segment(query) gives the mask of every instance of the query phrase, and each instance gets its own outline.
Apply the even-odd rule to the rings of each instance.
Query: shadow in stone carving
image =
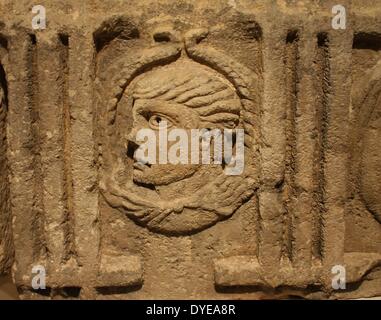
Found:
[[[81,287],[63,287],[58,289],[53,290],[53,296],[55,297],[59,296],[58,297],[70,299],[80,299]]]
[[[8,106],[8,90],[7,86],[5,73],[4,69],[1,64],[0,67],[0,81],[1,89],[3,92],[2,104],[3,102],[4,104],[5,107]],[[0,47],[1,45],[1,39],[0,41]]]
[[[295,300],[306,299],[306,292],[311,294],[318,293],[322,290],[320,286],[310,285],[302,292],[300,288],[289,286],[281,286],[276,288],[272,288],[260,286],[230,286],[232,287],[215,286],[216,291],[220,293],[227,294],[240,294],[257,293],[262,295],[258,298],[262,300],[271,299],[290,299]]]
[[[118,38],[123,40],[134,39],[139,38],[139,33],[138,29],[134,26],[127,20],[122,17],[117,17],[107,21],[102,24],[98,30],[94,33],[95,45],[97,52],[99,52],[108,44],[113,40]]]
[[[129,287],[123,286],[119,286],[101,287],[97,288],[97,292],[100,294],[105,295],[124,294],[130,293],[131,292],[140,290],[142,287],[142,285],[137,285],[133,286],[127,286]]]
[[[353,45],[353,49],[365,49],[376,50],[381,50],[381,43],[380,41],[381,35],[376,33],[358,33],[354,35]]]
[[[47,289],[29,290],[33,293],[40,295],[44,297],[50,297],[51,295],[52,289],[50,287],[46,287],[46,288]]]
[[[13,300],[18,299],[18,296],[16,287],[13,283],[10,275],[7,276],[1,277],[0,278],[0,300]]]

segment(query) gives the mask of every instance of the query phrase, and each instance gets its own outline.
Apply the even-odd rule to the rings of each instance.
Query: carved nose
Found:
[[[139,147],[139,143],[138,145],[135,141],[128,140],[127,151],[127,156],[131,159],[137,160],[135,158],[136,151]]]
[[[127,135],[127,155],[129,158],[134,159],[135,153],[135,151],[139,148],[140,144],[136,141],[136,135],[137,131],[138,130],[134,129]]]
[[[132,129],[130,133],[127,136],[127,137],[128,142],[135,143],[133,144],[139,145],[139,144],[136,139],[137,134],[138,130],[139,129],[136,128]]]
[[[129,140],[128,143],[128,147],[129,149],[133,149],[133,151],[134,151],[139,148],[139,144],[137,142]]]

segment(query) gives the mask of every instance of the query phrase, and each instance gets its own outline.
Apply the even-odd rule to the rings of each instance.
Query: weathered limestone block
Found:
[[[332,2],[243,0],[194,1],[182,0],[81,1],[67,0],[45,4],[47,24],[44,30],[33,30],[32,1],[0,1],[0,11],[9,13],[0,17],[0,98],[0,273],[13,263],[13,278],[22,298],[140,299],[163,298],[251,299],[295,296],[326,299],[368,298],[381,295],[381,7],[377,1],[341,1],[347,12],[346,29],[332,28]],[[237,174],[226,174],[230,168],[224,153],[223,161],[210,164],[190,161],[191,152],[183,160],[187,163],[140,162],[138,135],[141,129],[151,128],[159,136],[162,122],[191,136],[193,130],[237,130],[231,145],[237,153],[242,145],[242,170]],[[32,284],[34,266],[43,266],[46,272],[46,289],[34,289]],[[345,288],[335,287],[336,270],[345,270]],[[158,146],[155,158],[161,154]]]

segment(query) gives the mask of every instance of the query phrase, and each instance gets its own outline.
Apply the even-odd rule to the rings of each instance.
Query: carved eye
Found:
[[[166,123],[167,128],[173,127],[173,122],[168,118],[162,115],[158,114],[154,114],[150,116],[148,120],[150,127],[154,129],[159,129],[159,127],[164,125],[165,121]]]

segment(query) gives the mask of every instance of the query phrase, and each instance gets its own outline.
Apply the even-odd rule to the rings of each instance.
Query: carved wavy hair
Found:
[[[143,75],[135,84],[133,91],[133,99],[155,99],[174,102],[193,108],[197,111],[202,122],[208,124],[222,124],[227,127],[236,127],[239,121],[242,106],[238,95],[233,85],[213,71],[190,60],[180,60],[172,64],[158,68]]]

